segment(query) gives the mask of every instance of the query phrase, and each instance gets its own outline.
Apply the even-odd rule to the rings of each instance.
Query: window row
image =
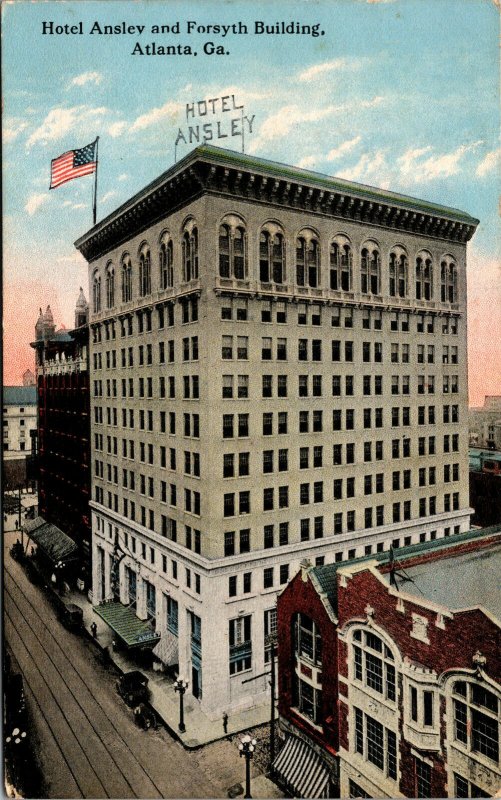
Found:
[[[152,294],[152,263],[151,246],[146,242],[142,242],[133,263],[133,256],[128,252],[123,252],[117,269],[111,260],[109,261],[102,272],[98,269],[94,271],[92,281],[92,297],[93,313],[99,313],[102,309],[104,299],[105,308],[110,309],[116,305],[119,296],[122,303],[128,303],[134,298],[145,298]],[[181,235],[181,268],[180,281],[186,283],[199,278],[199,241],[198,228],[194,219],[190,219],[185,222]],[[158,275],[158,283],[154,283],[161,289],[174,288],[174,241],[169,232],[165,231],[160,237],[156,251]],[[104,286],[104,298],[101,295]]]
[[[313,229],[305,228],[299,232],[294,243],[294,262],[292,274],[288,266],[288,250],[290,246],[286,241],[285,231],[278,223],[265,223],[259,232],[259,280],[262,284],[283,285],[288,282],[300,287],[318,288],[324,283],[322,259],[327,260],[328,285],[331,290],[349,292],[354,290],[353,260],[353,246],[348,237],[342,234],[333,237],[328,243],[328,253],[323,253],[319,235]],[[391,249],[387,261],[387,287],[382,289],[382,258],[380,245],[375,240],[368,240],[360,247],[359,258],[360,291],[365,294],[380,295],[386,293],[393,297],[407,298],[412,292],[415,299],[428,301],[434,299],[434,265],[432,255],[424,249],[415,256],[412,276],[409,267],[409,257],[405,248],[397,245]],[[249,280],[249,259],[246,227],[243,219],[235,215],[229,215],[223,219],[219,229],[219,276],[224,279]],[[457,265],[453,256],[446,254],[440,260],[440,297],[443,302],[457,303],[458,277]],[[413,292],[410,287],[413,280]]]

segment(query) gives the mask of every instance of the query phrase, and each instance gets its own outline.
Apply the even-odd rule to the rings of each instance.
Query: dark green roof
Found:
[[[378,201],[393,202],[406,207],[427,212],[436,213],[472,224],[478,224],[479,220],[458,209],[450,207],[375,187],[350,181],[258,157],[240,153],[209,145],[204,145],[194,149],[187,158],[199,155],[213,157],[223,163],[261,171],[280,177],[297,181],[301,181],[334,191],[349,193],[361,197]]]
[[[122,640],[129,647],[133,647],[149,645],[158,642],[160,635],[154,631],[148,621],[140,620],[136,615],[135,610],[116,601],[109,601],[94,607],[94,612],[98,614]]]
[[[35,386],[3,386],[3,405],[14,405],[25,406],[36,405],[37,399],[37,391]]]
[[[465,542],[473,541],[495,535],[501,536],[501,526],[500,524],[477,530],[473,530],[437,540],[415,544],[393,550],[393,556],[396,562],[405,562],[414,556],[442,550],[449,550]],[[339,568],[376,560],[380,566],[389,564],[391,558],[390,551],[383,552],[322,566],[314,567],[309,574],[313,578],[313,582],[327,597],[335,613],[337,613],[337,572]]]
[[[23,527],[24,530],[41,551],[55,564],[59,561],[66,562],[76,559],[78,548],[75,542],[56,526],[46,522],[42,517],[38,517],[34,520],[28,521]]]

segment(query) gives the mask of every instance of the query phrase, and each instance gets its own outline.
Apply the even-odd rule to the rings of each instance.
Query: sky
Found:
[[[468,306],[470,404],[481,405],[484,395],[501,394],[501,279],[498,201],[501,154],[499,135],[499,3],[495,0],[291,0],[193,0],[189,3],[124,0],[33,2],[4,0],[2,5],[4,349],[4,384],[18,384],[25,369],[33,366],[32,340],[39,307],[51,305],[56,325],[71,327],[80,285],[88,296],[87,264],[72,243],[92,226],[93,176],[82,177],[49,192],[50,160],[71,149],[82,147],[99,136],[98,221],[191,150],[181,139],[174,153],[179,128],[186,130],[186,103],[232,94],[254,120],[244,142],[248,153],[459,208],[481,221],[468,249]],[[191,47],[191,54],[147,55],[153,42],[158,46]],[[283,25],[308,26],[320,35],[274,32]],[[240,151],[241,141],[235,138],[213,142]],[[105,33],[105,26],[115,26],[126,33]],[[221,53],[204,53],[211,41]],[[169,27],[169,32],[152,32],[153,25]],[[229,114],[212,116],[223,125]],[[257,32],[268,25],[271,33]]]

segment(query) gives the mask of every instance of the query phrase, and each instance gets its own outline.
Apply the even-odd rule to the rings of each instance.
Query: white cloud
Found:
[[[77,209],[88,208],[90,204],[86,203],[75,203],[72,201],[67,200],[62,203],[63,207],[67,207],[73,210]]]
[[[372,154],[364,154],[355,165],[340,171],[336,172],[337,177],[349,180],[372,184],[385,189],[389,188],[391,184],[391,177],[385,154],[381,149]]]
[[[9,143],[13,141],[28,127],[28,123],[20,119],[17,118],[6,121],[3,130],[3,140],[5,144]]]
[[[30,147],[37,143],[45,144],[51,141],[55,141],[60,139],[70,132],[78,128],[79,131],[93,125],[108,112],[105,107],[93,108],[81,105],[68,108],[53,108],[47,115],[42,123],[29,137],[27,143],[27,147]],[[87,138],[91,138],[90,132]]]
[[[309,82],[326,73],[345,69],[359,69],[362,65],[362,59],[337,58],[333,60],[314,65],[305,70],[298,75],[298,80],[304,82]]]
[[[501,147],[486,154],[486,155],[478,165],[476,169],[476,176],[482,177],[487,174],[496,169],[499,169],[499,165],[501,161]]]
[[[130,176],[126,173],[123,173],[119,175],[117,179],[119,181],[124,181],[128,179],[129,177]]]
[[[39,208],[48,201],[49,197],[49,193],[40,193],[38,194],[32,194],[28,199],[25,205],[25,209],[30,216],[34,215]]]
[[[315,155],[309,155],[301,159],[297,164],[298,168],[309,169],[314,168],[317,162],[319,157]]]
[[[88,83],[93,83],[97,85],[101,83],[103,79],[103,75],[95,71],[88,71],[74,77],[69,83],[69,87],[74,86],[82,86]]]
[[[356,147],[360,142],[362,138],[361,136],[356,136],[355,138],[346,141],[342,143],[337,147],[330,150],[326,157],[327,161],[332,161],[337,159],[356,148]]]
[[[167,118],[174,119],[180,115],[183,109],[183,104],[171,101],[169,101],[162,106],[154,108],[136,118],[131,127],[131,131],[133,132],[150,127]]]
[[[467,145],[461,145],[451,152],[438,155],[433,154],[424,159],[421,157],[431,152],[432,147],[427,147],[407,150],[402,156],[397,159],[397,165],[402,175],[411,182],[418,183],[426,182],[439,178],[449,177],[456,174],[460,171],[460,162],[466,154],[476,149],[482,142],[478,141]]]
[[[127,128],[127,123],[124,121],[117,121],[108,126],[108,132],[112,138],[116,138],[122,135]]]
[[[111,190],[104,194],[100,199],[100,203],[105,203],[117,196],[118,193],[114,190]]]
[[[250,152],[255,152],[265,143],[285,136],[289,133],[291,129],[302,123],[315,122],[320,120],[332,114],[334,110],[332,106],[319,109],[314,109],[307,111],[296,105],[284,106],[266,119],[261,125],[258,136],[253,140],[249,148]]]

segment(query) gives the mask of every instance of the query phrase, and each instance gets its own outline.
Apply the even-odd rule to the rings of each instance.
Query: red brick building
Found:
[[[388,797],[490,797],[501,785],[500,757],[501,683],[501,603],[498,578],[501,561],[501,530],[500,526],[409,547],[372,557],[313,568],[306,563],[278,599],[279,722],[287,740],[274,763],[279,778],[295,796]]]
[[[32,344],[36,352],[36,371],[38,414],[38,474],[39,514],[44,521],[58,527],[77,544],[79,553],[79,576],[87,587],[91,587],[91,532],[89,504],[90,482],[90,397],[89,382],[87,304],[81,289],[75,311],[75,328],[71,330],[61,329],[56,331],[50,307],[40,316],[36,326],[36,340]]]

